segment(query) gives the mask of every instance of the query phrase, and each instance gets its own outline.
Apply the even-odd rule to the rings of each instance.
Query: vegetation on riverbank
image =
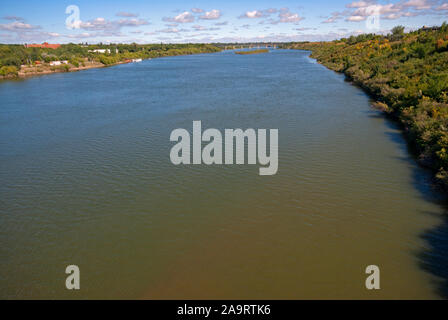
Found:
[[[32,47],[28,48],[22,45],[10,45],[0,44],[0,78],[9,78],[13,77],[55,72],[74,71],[88,68],[105,66],[129,62],[133,59],[145,59],[172,56],[218,52],[222,50],[212,45],[204,44],[152,44],[148,45],[128,44],[93,45],[71,44],[62,45],[57,49]],[[67,61],[62,66],[50,66],[51,61]]]
[[[432,168],[436,173],[436,178],[444,187],[448,187],[448,26],[445,22],[441,27],[425,28],[404,34],[404,28],[400,26],[394,28],[389,35],[364,34],[330,42],[306,43],[293,43],[285,44],[284,48],[300,49],[312,51],[311,57],[316,59],[320,63],[333,70],[344,73],[349,79],[366,90],[376,101],[375,106],[402,123],[409,139],[410,144],[416,152],[420,163],[425,166]]]
[[[235,54],[244,55],[255,54],[266,53],[270,51],[267,49],[257,49],[259,50],[243,51],[235,51]]]

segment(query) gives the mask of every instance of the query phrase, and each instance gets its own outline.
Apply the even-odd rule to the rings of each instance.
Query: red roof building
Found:
[[[58,44],[50,44],[46,42],[42,43],[44,44],[26,44],[25,47],[30,48],[30,47],[47,48],[56,49],[60,47],[62,45]]]

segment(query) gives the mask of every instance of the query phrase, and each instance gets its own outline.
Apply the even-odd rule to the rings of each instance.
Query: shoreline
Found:
[[[0,80],[14,80],[25,79],[41,75],[47,75],[61,73],[66,73],[75,72],[92,69],[96,69],[110,67],[118,65],[132,63],[132,62],[121,61],[119,62],[107,65],[100,62],[93,62],[86,66],[82,66],[76,67],[72,65],[67,70],[65,67],[66,65],[51,69],[47,67],[38,71],[31,71],[25,72],[22,68],[18,71],[16,75],[0,76]],[[149,59],[142,59],[145,60],[151,60]]]
[[[446,196],[448,193],[448,183],[442,179],[437,177],[437,170],[434,169],[434,164],[433,160],[423,157],[421,157],[413,140],[409,135],[410,128],[401,119],[398,111],[391,112],[386,104],[380,101],[383,97],[379,96],[363,83],[357,80],[345,71],[340,71],[331,67],[318,59],[313,57],[314,52],[310,49],[298,49],[309,53],[308,58],[315,60],[318,64],[332,71],[345,76],[345,80],[351,84],[361,89],[372,100],[371,107],[372,108],[380,112],[383,116],[399,125],[402,134],[405,139],[408,149],[409,154],[413,159],[421,168],[433,171],[432,184],[435,189]]]
[[[17,74],[10,74],[4,76],[0,75],[0,81],[7,80],[17,80],[30,78],[36,76],[43,75],[47,75],[59,73],[64,73],[75,72],[92,69],[111,67],[124,64],[135,63],[139,63],[128,59],[113,63],[107,64],[97,61],[87,61],[83,62],[87,65],[77,67],[71,64],[65,64],[57,66],[42,65],[38,66],[22,66],[17,72]],[[202,54],[217,53],[215,52],[203,52],[199,53],[187,53],[154,57],[146,58],[141,58],[141,61],[150,60],[160,58],[181,56],[185,56],[197,54]]]
[[[243,51],[234,51],[235,54],[242,55],[248,55],[255,54],[268,53],[269,51],[269,49],[257,49],[259,50]]]

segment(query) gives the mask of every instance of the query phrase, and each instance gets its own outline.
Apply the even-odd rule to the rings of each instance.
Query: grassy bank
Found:
[[[85,69],[101,67],[129,62],[133,59],[145,59],[172,56],[218,52],[222,50],[214,46],[205,44],[173,44],[169,45],[159,44],[144,45],[132,44],[91,45],[75,44],[71,44],[61,45],[58,49],[44,48],[27,48],[22,45],[10,45],[0,44],[0,78],[8,78],[21,77],[58,72],[76,71]],[[55,67],[50,64],[55,61],[66,61],[61,65]]]
[[[308,43],[288,43],[283,48],[310,50],[312,55],[318,62],[335,71],[342,72],[352,81],[366,90],[376,101],[375,106],[400,122],[403,126],[411,146],[417,155],[419,163],[434,170],[437,182],[447,190],[448,184],[448,27],[445,22],[441,27],[425,28],[409,33],[403,33],[404,28],[399,26],[393,29],[389,35],[385,36],[372,34],[365,34],[330,42]]]
[[[243,51],[235,51],[235,54],[244,55],[257,54],[270,52],[269,51],[268,49],[257,49],[259,50]]]

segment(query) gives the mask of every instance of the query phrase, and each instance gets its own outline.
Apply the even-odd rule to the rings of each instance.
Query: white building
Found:
[[[94,50],[89,50],[89,52],[100,53],[104,54],[105,53],[109,53],[111,52],[110,49],[92,49]],[[119,52],[117,48],[115,51],[117,53]]]
[[[100,53],[110,53],[110,50],[108,49],[95,49],[93,50],[89,50],[89,52]]]
[[[52,66],[58,66],[62,64],[66,64],[70,63],[66,60],[62,60],[64,61],[52,61],[49,63],[51,67]]]

